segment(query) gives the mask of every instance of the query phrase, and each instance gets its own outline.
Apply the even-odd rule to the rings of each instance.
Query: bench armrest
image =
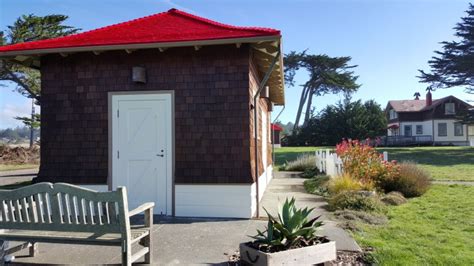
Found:
[[[143,204],[131,211],[129,211],[129,217],[133,216],[146,211],[146,210],[150,210],[151,211],[155,204],[154,202],[148,202]]]

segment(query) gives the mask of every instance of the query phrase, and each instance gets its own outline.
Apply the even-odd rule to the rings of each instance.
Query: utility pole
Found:
[[[35,113],[35,108],[34,103],[35,99],[33,97],[32,100],[32,107],[31,116],[30,133],[30,143],[29,145],[31,149],[33,146],[34,129]]]

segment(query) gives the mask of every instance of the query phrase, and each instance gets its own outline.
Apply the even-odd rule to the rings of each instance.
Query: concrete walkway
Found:
[[[323,197],[307,193],[304,188],[303,183],[306,179],[301,178],[293,172],[275,172],[274,177],[266,191],[260,204],[260,215],[266,217],[266,212],[262,209],[265,208],[272,216],[276,216],[281,205],[285,202],[286,198],[295,198],[296,206],[300,208],[305,207],[314,208],[313,213],[313,218],[320,215],[323,222],[324,220],[324,226],[322,227],[321,234],[326,236],[330,239],[336,241],[336,247],[338,250],[353,251],[362,251],[358,244],[355,241],[346,231],[337,226],[337,221],[333,221],[327,210],[324,207],[328,204]]]
[[[257,228],[263,229],[265,222],[257,220],[241,220],[165,218],[156,216],[153,231],[153,256],[154,264],[161,265],[188,265],[202,264],[227,265],[229,255],[234,254],[240,243],[250,241],[249,235],[254,235]],[[39,254],[33,258],[27,256],[26,250],[13,254],[17,257],[11,265],[48,264],[80,264],[84,265],[95,264],[120,264],[120,247],[115,247],[80,245],[55,244],[39,243]],[[137,262],[143,262],[143,258]]]
[[[249,235],[255,235],[257,228],[262,230],[267,225],[265,219],[207,219],[177,218],[156,216],[153,231],[153,258],[155,263],[159,265],[198,264],[216,264],[227,265],[228,257],[236,252],[240,243],[250,241]],[[326,204],[323,198],[313,195],[304,192],[303,183],[304,179],[298,178],[290,178],[288,174],[276,172],[276,177],[272,180],[263,197],[261,205],[268,209],[273,215],[278,209],[278,202],[283,202],[288,197],[294,196],[298,206],[315,207],[315,215],[323,215],[325,226],[320,233],[335,241],[338,250],[360,251],[359,247],[351,237],[334,222],[329,220],[327,213],[322,207]],[[120,247],[111,247],[80,245],[52,244],[40,243],[38,255],[33,258],[27,257],[27,250],[13,254],[17,257],[12,265],[19,264],[120,264]]]

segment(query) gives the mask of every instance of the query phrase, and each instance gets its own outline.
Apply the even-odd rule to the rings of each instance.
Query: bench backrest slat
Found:
[[[106,192],[98,192],[77,186],[63,183],[40,183],[13,190],[0,190],[0,229],[38,230],[57,231],[85,232],[106,233],[122,233],[126,231],[127,224],[125,222],[128,211],[123,208],[129,205],[123,202],[127,200],[125,188],[120,188],[116,191]]]

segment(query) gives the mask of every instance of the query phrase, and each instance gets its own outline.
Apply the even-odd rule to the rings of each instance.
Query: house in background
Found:
[[[425,100],[420,99],[416,100],[393,100],[388,102],[386,109],[386,113],[388,122],[386,144],[389,145],[415,145],[420,144],[433,145],[469,145],[470,138],[468,133],[474,130],[469,127],[473,126],[460,123],[459,116],[466,113],[471,107],[469,104],[453,96],[449,96],[439,99],[432,100],[432,93],[429,90]]]
[[[156,214],[203,217],[252,217],[258,211],[258,204],[272,175],[270,120],[271,106],[284,104],[284,89],[280,31],[268,28],[240,27],[223,24],[177,10],[173,10],[69,36],[0,47],[0,58],[41,70],[41,98],[41,166],[35,182],[65,182],[81,185],[98,190],[108,190],[123,186],[127,187],[131,209],[142,202],[154,201]],[[258,88],[263,88],[261,93],[257,95]]]

